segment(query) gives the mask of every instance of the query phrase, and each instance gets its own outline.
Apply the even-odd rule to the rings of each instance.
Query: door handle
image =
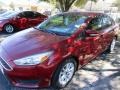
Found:
[[[98,35],[101,37],[103,37],[103,35]]]
[[[89,34],[90,38],[91,37],[99,36],[99,34]]]
[[[91,37],[95,37],[98,36],[103,37],[103,35],[101,34],[90,34]]]

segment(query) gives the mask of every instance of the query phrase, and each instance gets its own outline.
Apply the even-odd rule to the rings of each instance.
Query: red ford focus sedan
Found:
[[[116,36],[115,30],[118,28],[114,21],[108,16],[104,14],[100,13],[82,12],[70,12],[66,13],[58,14],[49,18],[37,26],[17,33],[9,37],[2,42],[0,46],[0,63],[2,67],[1,70],[3,73],[14,86],[33,88],[37,88],[40,87],[40,88],[52,86],[54,88],[64,88],[71,80],[76,70],[77,70],[87,64],[101,54],[100,53],[113,51],[114,48],[117,35]]]
[[[8,33],[12,33],[16,31],[22,30],[27,28],[35,26],[44,21],[44,20],[48,17],[44,15],[37,12],[31,11],[16,12],[14,11],[9,11],[0,15],[0,31],[4,31]]]

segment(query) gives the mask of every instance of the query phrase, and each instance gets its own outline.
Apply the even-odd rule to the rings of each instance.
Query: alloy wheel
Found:
[[[5,26],[5,30],[7,33],[11,33],[14,32],[14,27],[11,25],[9,24]]]
[[[71,79],[74,73],[75,69],[75,65],[74,64],[70,62],[71,63],[67,63],[66,66],[65,64],[61,70],[60,74],[59,75],[59,83],[63,86],[65,86]]]

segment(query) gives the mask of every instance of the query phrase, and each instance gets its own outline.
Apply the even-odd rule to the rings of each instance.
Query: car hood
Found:
[[[7,55],[11,56],[13,60],[16,59],[31,55],[35,54],[40,53],[51,50],[52,49],[52,45],[57,43],[58,42],[59,42],[66,39],[66,37],[64,36],[59,36],[43,32],[39,30],[33,28],[29,28],[29,29],[19,32],[11,36],[6,38],[1,44],[2,49],[4,49],[6,51]]]
[[[1,17],[0,15],[0,21],[6,20],[10,18],[5,17]]]

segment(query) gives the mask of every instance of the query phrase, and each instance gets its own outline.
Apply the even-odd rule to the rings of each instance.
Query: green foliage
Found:
[[[89,0],[38,0],[41,1],[45,1],[51,3],[55,5],[55,7],[59,8],[62,12],[64,12],[68,11],[73,4],[78,7],[81,7],[85,5],[85,3]],[[97,0],[96,0],[92,0],[90,1],[97,2]]]
[[[75,6],[79,7],[83,7],[86,3],[88,0],[76,0],[74,4]]]
[[[14,10],[15,7],[13,2],[12,2],[9,4],[10,8]]]
[[[120,0],[116,0],[114,6],[117,6],[119,11],[120,11]]]
[[[96,2],[99,0],[92,0],[90,1]]]

